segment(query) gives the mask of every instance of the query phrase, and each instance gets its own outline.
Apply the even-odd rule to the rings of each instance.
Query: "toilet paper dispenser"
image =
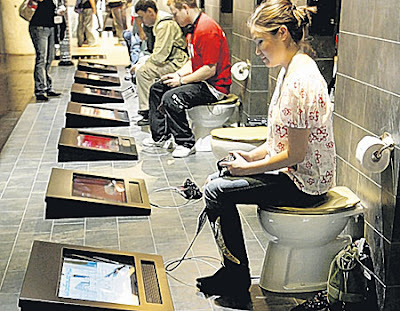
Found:
[[[380,138],[384,144],[381,148],[373,153],[374,158],[373,159],[373,160],[378,161],[382,158],[382,155],[385,150],[393,151],[395,145],[393,140],[390,134],[386,132],[380,137]]]
[[[371,172],[378,173],[382,172],[389,166],[391,157],[391,152],[394,148],[394,142],[390,134],[385,132],[381,137],[367,136],[363,137],[358,144],[356,152],[356,157],[362,167]]]

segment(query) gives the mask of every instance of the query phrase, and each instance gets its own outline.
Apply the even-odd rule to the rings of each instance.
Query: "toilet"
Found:
[[[249,151],[262,144],[266,141],[267,135],[267,126],[257,126],[255,127],[246,127],[224,128],[218,128],[211,131],[211,147],[214,155],[216,159],[220,159],[226,156],[230,151],[234,150],[238,150]]]
[[[187,110],[188,117],[192,124],[192,128],[196,139],[196,151],[201,151],[208,152],[212,151],[211,146],[211,141],[210,130],[221,127],[226,123],[233,114],[236,107],[240,104],[239,99],[235,94],[229,94],[226,98],[220,101],[206,105],[196,106]]]
[[[358,197],[346,187],[338,186],[328,191],[327,195],[328,201],[316,207],[308,208],[284,207],[259,207],[257,213],[260,224],[269,237],[269,241],[266,251],[259,285],[264,289],[272,292],[289,293],[310,292],[325,289],[329,270],[330,263],[337,252],[351,241],[351,236],[341,234],[351,217],[361,214],[363,210]]]

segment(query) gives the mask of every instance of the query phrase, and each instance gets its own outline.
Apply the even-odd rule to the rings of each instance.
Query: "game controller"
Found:
[[[231,162],[235,160],[235,156],[233,154],[229,154],[229,155],[217,161],[217,167],[219,171],[219,175],[220,177],[227,176],[231,176],[231,174],[226,166],[222,166],[221,163],[224,162]]]

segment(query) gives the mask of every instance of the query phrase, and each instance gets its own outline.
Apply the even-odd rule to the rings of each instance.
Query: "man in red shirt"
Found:
[[[212,19],[201,11],[197,6],[196,0],[168,0],[167,4],[179,26],[188,28],[188,33],[186,37],[189,56],[189,61],[176,72],[162,76],[161,80],[153,84],[150,90],[149,103],[149,118],[152,137],[143,141],[144,146],[164,146],[173,135],[177,146],[171,155],[178,158],[195,153],[195,138],[187,119],[185,110],[195,106],[215,102],[222,99],[229,93],[231,82],[231,71],[229,48],[225,34],[219,25]]]

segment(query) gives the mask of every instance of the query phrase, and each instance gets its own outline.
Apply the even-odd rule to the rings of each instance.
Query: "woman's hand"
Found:
[[[163,83],[172,88],[177,87],[182,85],[181,82],[181,76],[177,73],[172,73],[162,76],[161,79],[162,83]]]
[[[241,152],[233,151],[230,153],[234,158],[234,160],[232,161],[221,162],[220,165],[226,167],[232,176],[243,176],[248,175],[247,171],[246,171],[249,162],[241,155]]]
[[[237,152],[237,154],[238,154],[244,159],[248,162],[252,162],[253,160],[250,154],[250,152],[239,150],[235,152]]]

